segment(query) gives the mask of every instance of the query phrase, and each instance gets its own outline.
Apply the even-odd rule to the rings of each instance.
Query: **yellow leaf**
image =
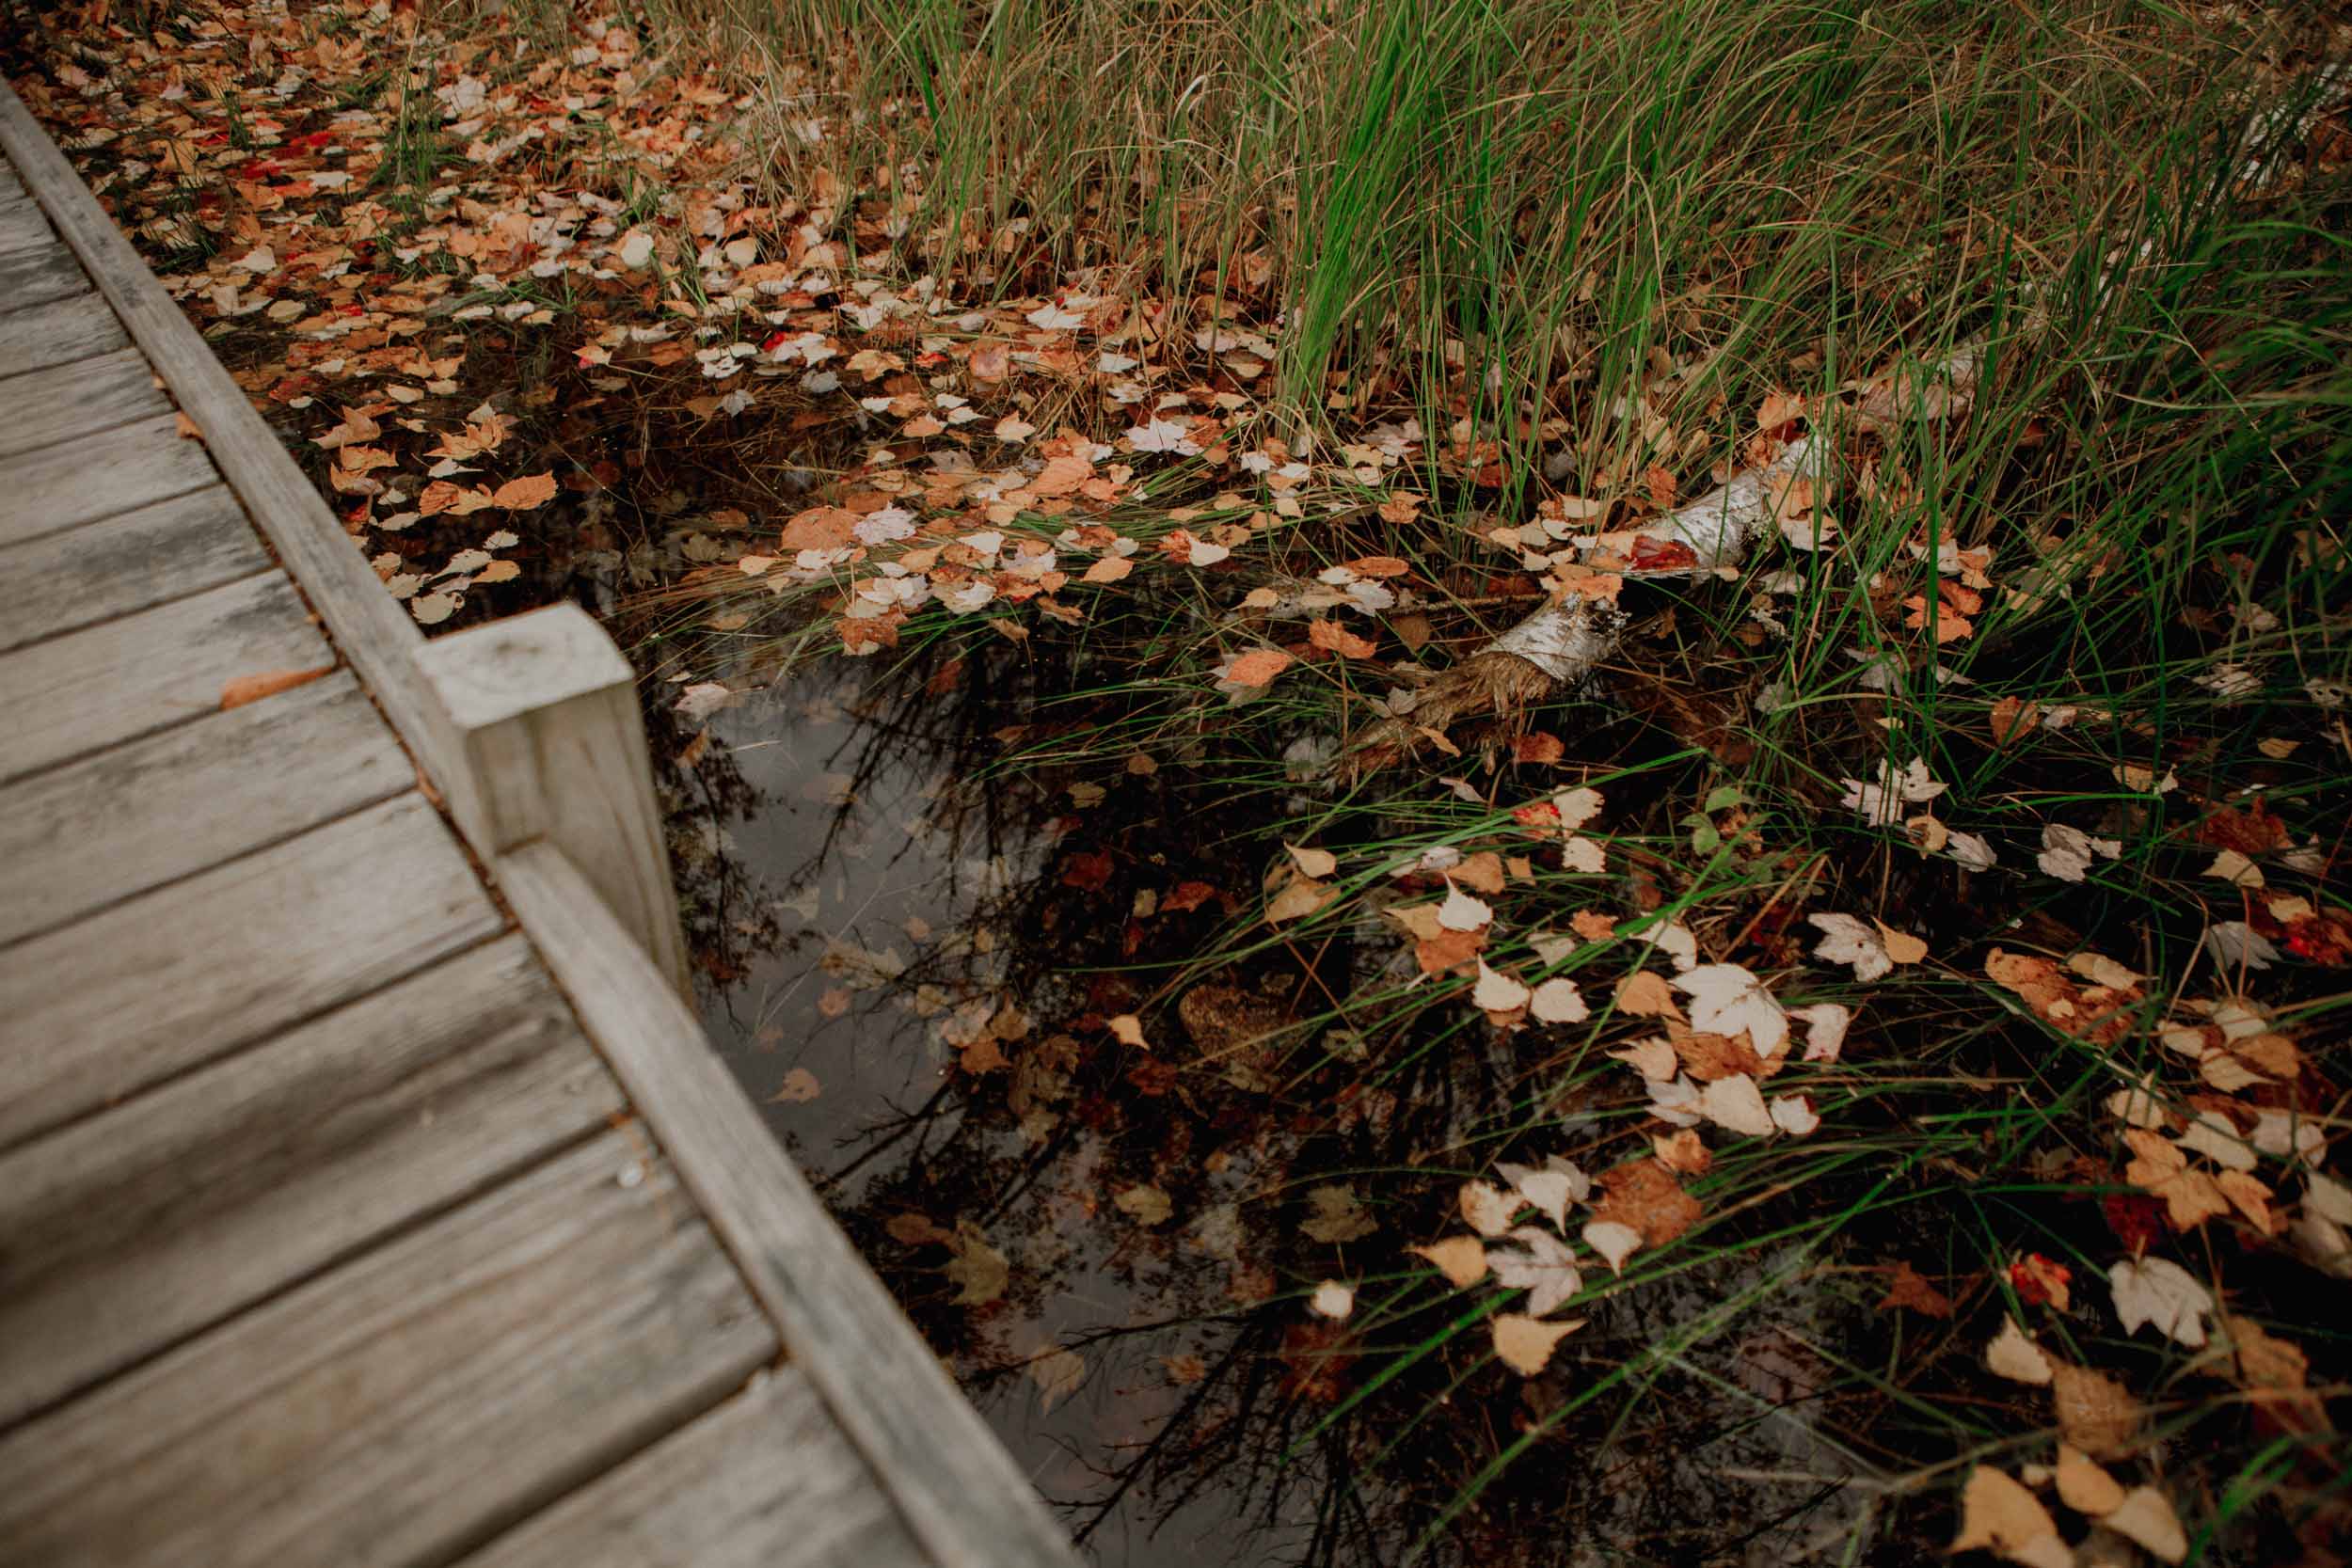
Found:
[[[1925,942],[1910,934],[1895,930],[1883,923],[1874,921],[1888,957],[1897,964],[1914,964],[1925,958],[1929,950]]]
[[[1408,1248],[1410,1252],[1426,1259],[1437,1267],[1452,1286],[1457,1289],[1467,1288],[1484,1277],[1487,1271],[1485,1250],[1479,1239],[1472,1236],[1454,1236],[1427,1245]]]
[[[491,505],[510,510],[533,510],[553,499],[558,490],[552,472],[543,474],[517,478],[501,484],[490,497]]]
[[[1494,1347],[1502,1361],[1525,1377],[1541,1372],[1550,1359],[1559,1341],[1583,1325],[1583,1320],[1549,1323],[1521,1314],[1499,1313],[1492,1321]]]
[[[1961,1531],[1949,1549],[1954,1553],[1973,1548],[1987,1548],[2012,1561],[2045,1568],[2073,1563],[2073,1554],[2058,1533],[2055,1521],[2035,1496],[2016,1480],[1991,1466],[1979,1466],[1972,1474],[1963,1494]]]

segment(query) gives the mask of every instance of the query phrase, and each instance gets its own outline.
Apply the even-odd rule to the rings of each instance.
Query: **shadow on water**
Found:
[[[1416,1289],[1405,1246],[1440,1234],[1472,1130],[1524,1104],[1524,1067],[1465,1039],[1375,1074],[1350,1033],[1293,1022],[1309,991],[1348,990],[1394,960],[1386,951],[1274,953],[1252,974],[1190,974],[1184,964],[1256,899],[1258,852],[1232,850],[1279,818],[1279,791],[1237,792],[1175,768],[1076,794],[1052,771],[995,766],[1030,714],[1025,651],[948,672],[860,666],[755,690],[717,715],[683,815],[683,873],[705,970],[707,1026],[774,1131],[1091,1558],[1109,1566],[1401,1562],[1459,1492],[1525,1433],[1536,1441],[1438,1536],[1430,1560],[1495,1563],[1924,1561],[1886,1522],[1902,1493],[1850,1434],[1875,1419],[1836,1363],[1883,1351],[1888,1331],[1867,1291],[1802,1246],[1739,1251],[1602,1305],[1544,1375],[1522,1383],[1444,1341],[1470,1297],[1333,1324],[1307,1307],[1318,1279],[1353,1278],[1363,1301],[1406,1299]],[[1576,1402],[1650,1341],[1697,1324],[1689,1345],[1615,1398]],[[1136,1010],[1184,1028],[1141,1051],[1116,1040],[1107,1021]],[[1309,1195],[1335,1185],[1370,1205],[1335,1230]]]

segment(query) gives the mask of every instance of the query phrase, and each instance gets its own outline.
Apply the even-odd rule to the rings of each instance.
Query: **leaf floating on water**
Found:
[[[1029,1361],[1027,1371],[1041,1391],[1041,1412],[1048,1412],[1081,1387],[1088,1373],[1087,1362],[1076,1353],[1065,1348],[1057,1348]]]
[[[554,499],[558,489],[552,471],[543,474],[516,478],[502,484],[491,495],[491,503],[498,507],[510,510],[532,510]]]
[[[970,1307],[982,1306],[1001,1298],[1009,1282],[1009,1264],[1006,1257],[988,1243],[984,1233],[969,1220],[960,1221],[947,1243],[955,1256],[940,1270],[944,1276],[960,1288],[952,1305]]]
[[[816,1075],[804,1067],[796,1067],[786,1074],[775,1093],[770,1097],[770,1103],[803,1103],[815,1101],[821,1093],[821,1085]]]
[[[1168,1194],[1163,1189],[1153,1184],[1141,1184],[1122,1190],[1112,1199],[1115,1206],[1146,1227],[1154,1226],[1165,1222],[1172,1216],[1173,1205]]]
[[[1523,1376],[1533,1376],[1544,1370],[1560,1341],[1584,1325],[1584,1320],[1572,1320],[1563,1323],[1548,1323],[1524,1314],[1500,1313],[1491,1321],[1495,1352],[1505,1364]]]

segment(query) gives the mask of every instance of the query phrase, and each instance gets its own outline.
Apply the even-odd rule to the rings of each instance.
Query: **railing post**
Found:
[[[589,613],[566,603],[434,639],[415,651],[415,662],[432,694],[449,777],[435,779],[461,832],[495,872],[500,856],[535,840],[548,840],[582,872],[611,911],[681,994],[690,997],[687,958],[631,666]]]

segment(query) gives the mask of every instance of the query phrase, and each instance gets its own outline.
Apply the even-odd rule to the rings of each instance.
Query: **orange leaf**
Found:
[[[1327,617],[1315,620],[1309,626],[1310,642],[1316,648],[1339,653],[1347,657],[1369,658],[1375,657],[1375,647],[1371,640],[1348,631],[1336,621]]]
[[[553,499],[557,492],[557,484],[551,472],[517,478],[501,484],[492,495],[493,505],[511,510],[532,510]]]
[[[224,685],[219,705],[222,710],[232,709],[318,679],[331,673],[334,668],[332,664],[305,670],[283,670],[232,678]]]
[[[1269,684],[1295,660],[1292,655],[1280,649],[1255,649],[1237,657],[1223,673],[1222,678],[1227,684],[1248,688],[1262,688]]]

